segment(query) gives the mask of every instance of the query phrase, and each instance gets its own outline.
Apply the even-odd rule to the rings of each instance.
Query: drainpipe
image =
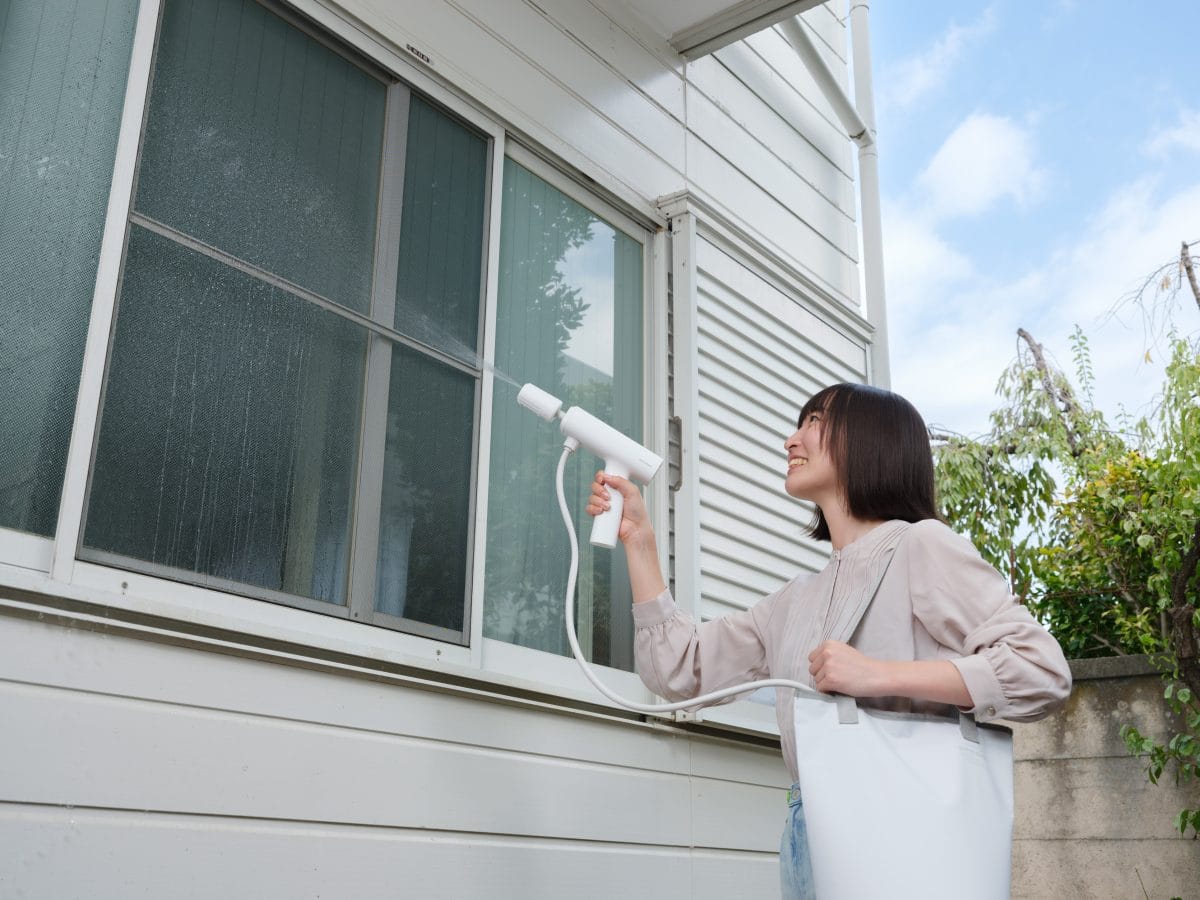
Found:
[[[780,26],[852,140],[859,146],[859,205],[862,234],[862,260],[866,298],[866,316],[875,329],[870,352],[870,382],[884,388],[890,387],[890,368],[888,347],[882,245],[881,211],[879,195],[878,156],[874,124],[874,108],[870,69],[868,0],[851,0],[852,61],[856,101],[853,105],[818,51],[798,16],[781,22]]]

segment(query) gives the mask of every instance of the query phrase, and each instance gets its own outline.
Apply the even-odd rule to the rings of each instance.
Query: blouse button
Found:
[[[996,710],[994,706],[989,706],[986,711],[988,716],[996,716]]]

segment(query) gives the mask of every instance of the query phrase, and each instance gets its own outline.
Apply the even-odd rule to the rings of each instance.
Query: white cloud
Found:
[[[884,244],[884,268],[889,294],[896,298],[895,312],[904,316],[918,315],[948,289],[972,277],[973,267],[967,258],[947,244],[921,215],[903,207],[890,205],[883,210]]]
[[[937,281],[894,282],[888,272],[890,345],[894,388],[914,402],[929,421],[958,432],[981,433],[987,429],[987,415],[997,402],[993,392],[999,374],[1017,353],[1016,327],[1025,327],[1044,347],[1055,363],[1073,373],[1069,336],[1077,323],[1088,336],[1096,382],[1095,403],[1111,418],[1120,406],[1132,413],[1144,413],[1161,385],[1166,348],[1151,345],[1152,364],[1145,363],[1146,337],[1138,314],[1131,311],[1123,321],[1108,319],[1107,313],[1122,296],[1139,286],[1148,274],[1177,255],[1180,241],[1196,237],[1200,181],[1182,185],[1143,177],[1113,191],[1101,209],[1068,240],[1025,270],[993,283],[980,276],[939,285]],[[1185,333],[1200,329],[1200,314],[1186,293],[1177,308],[1177,324]]]
[[[1142,150],[1149,156],[1156,158],[1166,157],[1171,151],[1178,149],[1188,152],[1200,153],[1200,111],[1185,108],[1181,110],[1177,124],[1156,134],[1143,144]]]
[[[950,134],[918,178],[918,184],[926,193],[930,214],[939,219],[980,214],[1006,196],[1024,207],[1038,200],[1046,174],[1035,165],[1033,137],[1028,130],[1007,117],[975,112],[969,116]]]
[[[945,83],[955,65],[967,49],[991,32],[995,25],[994,7],[988,7],[976,22],[969,25],[951,25],[934,44],[920,54],[905,59],[883,71],[879,79],[879,109],[897,110],[910,106]]]

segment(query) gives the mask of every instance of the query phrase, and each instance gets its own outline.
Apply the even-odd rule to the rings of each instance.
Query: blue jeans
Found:
[[[788,791],[789,816],[782,835],[780,851],[781,900],[815,900],[815,889],[802,800],[798,783]]]

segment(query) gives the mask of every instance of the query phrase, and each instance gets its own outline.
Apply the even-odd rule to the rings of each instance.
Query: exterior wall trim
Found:
[[[784,293],[795,298],[813,314],[852,339],[868,344],[872,342],[875,329],[857,308],[846,305],[793,263],[767,245],[754,239],[747,231],[718,209],[693,192],[687,190],[660,197],[656,203],[669,219],[687,212],[694,215],[698,232],[716,243],[733,249],[739,257],[747,257],[757,264],[759,274],[765,276]],[[796,285],[804,292],[797,297]]]

